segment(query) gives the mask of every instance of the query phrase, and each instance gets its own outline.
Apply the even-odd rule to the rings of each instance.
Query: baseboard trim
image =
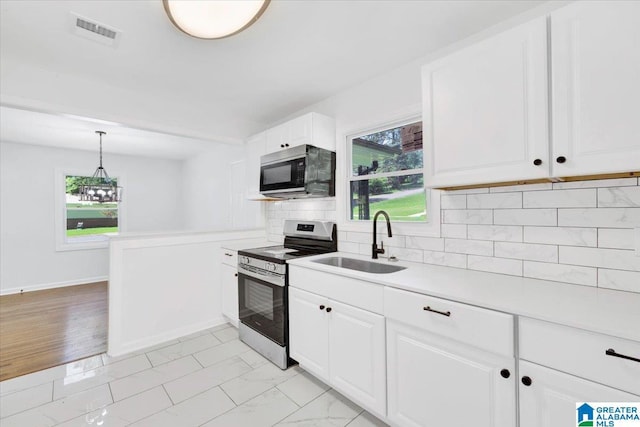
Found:
[[[32,285],[25,286],[5,289],[0,289],[0,296],[28,292],[71,286],[80,285],[104,281],[108,281],[108,276],[95,276],[97,277],[92,277],[72,280],[68,281],[56,282]]]
[[[212,328],[227,323],[226,319],[221,316],[207,321],[176,328],[166,332],[142,339],[119,343],[108,342],[108,347],[107,354],[112,357],[116,357],[142,350],[146,348],[151,347],[188,335],[207,329]]]

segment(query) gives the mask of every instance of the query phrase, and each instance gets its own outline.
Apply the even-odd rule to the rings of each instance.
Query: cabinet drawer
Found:
[[[341,302],[375,313],[383,314],[383,286],[376,284],[338,275],[306,268],[294,265],[289,265],[289,282],[290,286],[330,298],[336,301]]]
[[[604,352],[611,348],[618,354],[640,358],[640,343],[584,330],[537,320],[520,317],[519,322],[519,332],[520,358],[532,362],[565,372],[628,392],[640,395],[640,362],[608,355]]]
[[[237,251],[229,250],[230,249],[221,248],[220,253],[220,258],[222,263],[225,264],[235,267],[237,267]]]
[[[384,313],[386,317],[400,321],[413,326],[494,353],[509,356],[514,356],[513,334],[513,316],[506,314],[411,292],[404,291],[386,287],[384,293]]]

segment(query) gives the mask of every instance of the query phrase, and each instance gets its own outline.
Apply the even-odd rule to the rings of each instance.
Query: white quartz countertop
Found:
[[[289,262],[291,266],[297,266],[364,280],[379,285],[383,285],[487,308],[517,315],[539,319],[633,340],[640,341],[640,294],[519,277],[432,265],[399,261],[391,264],[408,267],[404,270],[386,274],[373,274],[312,262],[316,259],[339,256],[371,261],[370,257],[340,252],[296,259]],[[385,258],[375,262],[390,263]]]

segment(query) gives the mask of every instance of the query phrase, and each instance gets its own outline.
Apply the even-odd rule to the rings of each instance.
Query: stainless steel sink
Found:
[[[313,262],[337,267],[350,269],[375,274],[383,274],[395,272],[406,269],[406,267],[399,266],[350,258],[342,257],[328,257],[320,259],[313,260]]]

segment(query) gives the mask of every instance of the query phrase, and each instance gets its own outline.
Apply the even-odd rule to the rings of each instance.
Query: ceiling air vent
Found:
[[[76,14],[72,12],[71,15],[71,21],[72,31],[78,36],[110,46],[116,47],[122,32],[114,28],[82,16]]]

